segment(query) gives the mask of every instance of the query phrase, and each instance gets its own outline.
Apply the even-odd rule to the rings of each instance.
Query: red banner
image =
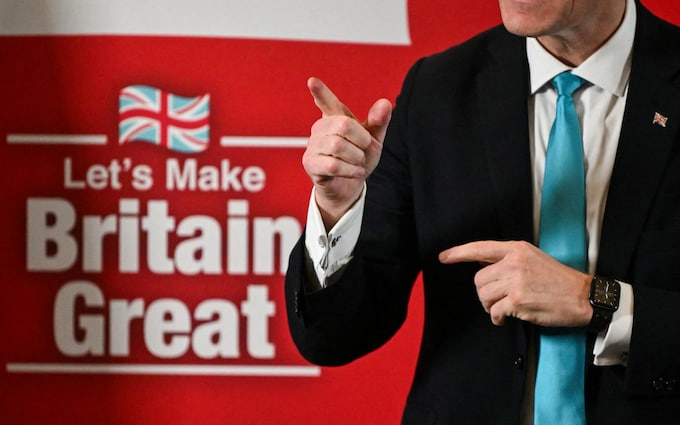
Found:
[[[496,4],[437,0],[381,1],[356,28],[378,21],[387,7],[392,11],[374,31],[353,30],[350,10],[282,8],[282,3],[270,0],[266,5],[203,1],[187,9],[179,2],[118,2],[64,0],[59,8],[52,2],[9,1],[0,7],[1,93],[5,96],[0,123],[3,192],[0,321],[0,419],[6,424],[179,424],[398,423],[413,372],[422,321],[422,296],[415,291],[409,319],[398,335],[382,349],[344,368],[321,368],[304,362],[288,336],[282,287],[288,252],[302,232],[311,185],[299,164],[309,128],[319,115],[304,84],[309,76],[322,77],[359,116],[379,97],[395,98],[406,70],[417,58],[445,48],[499,22]],[[680,23],[680,10],[672,0],[647,0],[644,4],[666,19]],[[266,14],[248,8],[272,6]]]

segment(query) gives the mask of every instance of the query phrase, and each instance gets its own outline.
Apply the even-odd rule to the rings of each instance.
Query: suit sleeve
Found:
[[[322,365],[341,365],[352,361],[378,348],[391,338],[405,320],[412,286],[420,270],[418,247],[413,213],[408,150],[404,136],[407,123],[408,94],[417,69],[416,65],[407,76],[389,127],[379,165],[368,180],[364,213],[360,235],[354,250],[352,260],[340,271],[341,277],[326,289],[311,291],[309,267],[303,236],[291,253],[285,287],[289,327],[293,340],[301,354],[311,362]]]
[[[627,369],[626,382],[627,392],[636,395],[662,397],[680,394],[680,292],[657,288],[642,286],[636,286],[634,290],[634,316],[633,329]]]

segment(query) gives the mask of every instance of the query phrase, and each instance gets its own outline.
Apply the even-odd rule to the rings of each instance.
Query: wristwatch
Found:
[[[589,301],[593,309],[593,315],[590,323],[588,327],[588,332],[597,333],[604,331],[609,325],[612,319],[613,313],[618,309],[621,291],[620,283],[613,279],[604,278],[596,275],[592,278],[589,297]]]

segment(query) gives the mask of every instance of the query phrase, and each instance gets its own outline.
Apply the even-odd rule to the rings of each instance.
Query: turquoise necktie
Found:
[[[582,85],[582,80],[568,71],[555,77],[552,82],[558,94],[555,120],[551,131],[547,149],[540,218],[539,247],[545,252],[564,264],[582,271],[587,269],[587,243],[585,213],[585,180],[582,139],[578,118],[571,95]],[[542,329],[540,334],[534,405],[534,425],[585,425],[584,376],[586,341],[585,332],[579,330],[553,329]]]

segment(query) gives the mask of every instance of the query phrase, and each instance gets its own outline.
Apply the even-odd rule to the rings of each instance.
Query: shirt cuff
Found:
[[[619,307],[613,315],[612,320],[607,330],[604,331],[597,335],[593,352],[595,356],[594,360],[594,364],[598,366],[627,365],[627,359],[632,335],[633,315],[634,304],[633,303],[633,290],[630,284],[619,282],[621,286],[621,294],[619,303]]]
[[[322,288],[326,286],[327,279],[352,259],[352,254],[358,240],[362,222],[366,191],[365,183],[360,197],[351,208],[347,211],[330,231],[326,233],[322,218],[315,200],[315,193],[313,188],[308,208],[305,238],[305,244],[307,252],[314,266],[314,271]]]

